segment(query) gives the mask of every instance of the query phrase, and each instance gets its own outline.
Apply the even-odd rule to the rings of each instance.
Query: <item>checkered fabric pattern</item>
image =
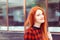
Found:
[[[24,40],[41,40],[42,36],[41,38],[41,29],[33,26],[34,27],[31,27],[25,31],[24,36]]]

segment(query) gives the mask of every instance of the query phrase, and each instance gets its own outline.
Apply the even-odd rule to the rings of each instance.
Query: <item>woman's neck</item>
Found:
[[[40,25],[42,24],[38,23],[35,22],[34,25],[34,27],[40,28]]]

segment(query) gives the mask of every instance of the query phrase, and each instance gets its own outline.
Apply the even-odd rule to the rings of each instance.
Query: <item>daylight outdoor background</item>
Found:
[[[60,39],[60,9],[59,8],[60,1],[59,0],[26,0],[26,2],[24,0],[0,0],[0,40],[24,40],[24,37],[23,36],[24,36],[24,20],[25,18],[24,17],[26,17],[26,19],[31,8],[37,5],[37,4],[38,6],[43,7],[46,12],[49,12],[47,13],[47,18],[48,18],[48,31],[51,32],[53,38],[53,40],[59,40]],[[25,8],[24,8],[24,4],[25,4]],[[24,13],[25,13],[25,16]],[[46,3],[47,2],[47,3]],[[46,9],[47,8],[47,9]],[[25,9],[25,10],[24,9]]]

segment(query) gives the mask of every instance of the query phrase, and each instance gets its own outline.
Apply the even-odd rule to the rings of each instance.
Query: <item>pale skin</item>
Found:
[[[35,21],[34,26],[40,28],[40,26],[43,22],[44,24],[44,15],[43,15],[41,10],[38,9],[36,12],[35,17]],[[49,40],[52,40],[52,36],[50,32],[48,32],[48,36]]]

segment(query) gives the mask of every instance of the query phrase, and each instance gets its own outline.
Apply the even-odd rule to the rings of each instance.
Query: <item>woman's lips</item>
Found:
[[[44,20],[44,18],[43,18],[39,20]]]

